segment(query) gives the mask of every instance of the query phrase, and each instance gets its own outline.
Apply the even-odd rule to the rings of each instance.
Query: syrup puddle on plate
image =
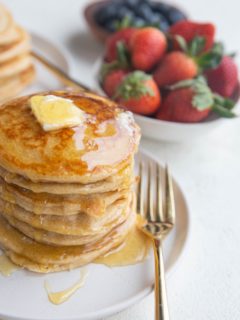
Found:
[[[8,277],[12,275],[16,270],[21,269],[18,266],[11,262],[5,254],[1,254],[0,257],[0,272],[3,276]]]
[[[144,234],[144,232],[140,230],[140,226],[144,223],[143,219],[139,216],[137,218],[137,223],[129,233],[124,243],[118,247],[114,249],[104,256],[99,258],[93,262],[97,264],[102,264],[111,267],[118,267],[136,264],[141,262],[145,260],[149,253],[152,243],[148,236]],[[49,283],[46,279],[44,286],[47,292],[49,301],[54,304],[57,305],[61,304],[65,302],[79,289],[84,286],[88,273],[87,268],[81,268],[80,271],[80,277],[78,281],[67,289],[61,291],[53,292]],[[6,277],[11,275],[12,273],[20,268],[14,264],[9,260],[5,254],[1,254],[0,257],[0,273]]]
[[[54,304],[58,305],[63,303],[67,301],[77,290],[84,286],[88,273],[87,269],[84,268],[80,270],[80,277],[78,281],[70,287],[64,290],[56,292],[52,292],[51,288],[48,281],[45,281],[44,286],[47,292],[49,301]]]
[[[144,234],[145,233],[139,229],[140,225],[144,222],[140,216],[138,216],[136,226],[131,230],[126,239],[124,243],[117,248],[111,251],[106,255],[95,260],[94,263],[101,264],[111,267],[118,267],[136,264],[141,262],[145,260],[149,253],[152,243],[148,236]]]

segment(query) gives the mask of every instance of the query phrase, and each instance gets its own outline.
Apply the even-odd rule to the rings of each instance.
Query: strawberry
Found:
[[[202,120],[208,116],[210,111],[210,106],[204,110],[200,111],[193,106],[192,102],[194,95],[194,91],[190,88],[184,88],[172,91],[171,91],[164,100],[156,117],[162,120],[178,122],[198,122]]]
[[[114,97],[119,103],[123,104],[126,108],[135,113],[147,115],[154,113],[159,107],[161,102],[161,96],[159,91],[157,85],[150,75],[148,75],[141,71],[134,71],[126,76],[117,89]]]
[[[215,68],[221,61],[223,54],[223,47],[221,43],[215,43],[211,50],[205,53],[200,54],[204,45],[204,39],[200,37],[195,37],[188,45],[183,38],[179,36],[178,41],[184,52],[178,51],[174,51],[167,54],[165,56],[162,60],[157,68],[154,73],[154,78],[158,85],[161,87],[170,85],[182,80],[194,78],[198,73],[202,73],[205,69]]]
[[[108,38],[106,44],[105,61],[107,62],[111,62],[117,59],[117,44],[118,42],[122,42],[128,50],[130,38],[132,37],[132,36],[136,31],[136,29],[134,28],[125,28],[116,32]]]
[[[196,36],[201,37],[203,37],[205,42],[202,52],[205,52],[211,49],[213,45],[214,41],[215,31],[215,27],[213,24],[209,23],[198,23],[191,21],[187,20],[183,20],[176,23],[170,27],[169,32],[170,35],[175,36],[177,35],[183,37],[186,41],[188,43],[192,41]],[[179,45],[175,42],[174,43],[174,47],[179,50]]]
[[[106,75],[103,81],[102,85],[104,92],[108,95],[106,96],[112,97],[115,93],[117,88],[120,84],[128,72],[126,70],[122,70],[120,69],[118,70],[114,70]]]
[[[194,60],[190,57],[184,53],[176,51],[177,52],[172,52],[167,54],[162,60],[153,75],[155,80],[159,87],[167,86],[173,84],[182,80],[194,78],[198,72],[198,67]]]
[[[205,80],[201,77],[193,80],[188,80],[182,81],[170,87],[171,90],[165,98],[156,116],[158,119],[177,122],[184,122],[189,123],[202,121],[204,119],[208,116],[211,110],[215,112],[221,116],[230,118],[236,116],[231,110],[234,106],[234,102],[229,99],[224,99],[220,96],[212,93]]]
[[[237,67],[235,63],[232,58],[228,56],[224,56],[219,66],[213,69],[207,70],[205,74],[207,78],[208,84],[212,91],[224,97],[231,97],[238,84],[238,72]]]
[[[148,71],[154,67],[161,58],[165,52],[167,47],[167,43],[165,35],[159,30],[155,28],[151,27],[147,27],[138,30],[131,36],[130,41],[130,49],[132,64],[134,68],[139,70]]]

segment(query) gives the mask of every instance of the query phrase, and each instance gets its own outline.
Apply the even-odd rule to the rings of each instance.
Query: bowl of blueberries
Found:
[[[124,24],[135,27],[153,26],[158,28],[164,32],[168,30],[169,27],[178,21],[187,19],[186,13],[173,5],[163,2],[147,0],[101,0],[92,3],[85,8],[84,14],[89,27],[96,38],[101,41],[104,42],[110,34],[114,32]]]

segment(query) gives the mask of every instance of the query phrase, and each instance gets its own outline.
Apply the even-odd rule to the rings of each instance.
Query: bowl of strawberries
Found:
[[[107,39],[104,57],[101,61],[97,77],[100,91],[134,113],[135,117],[141,128],[144,136],[160,140],[175,141],[191,140],[208,133],[228,119],[236,117],[236,105],[239,98],[239,91],[238,70],[232,55],[225,54],[223,45],[215,40],[215,26],[211,23],[200,23],[188,20],[182,20],[173,25],[165,32],[153,27],[144,27],[140,28],[126,27],[114,33]]]

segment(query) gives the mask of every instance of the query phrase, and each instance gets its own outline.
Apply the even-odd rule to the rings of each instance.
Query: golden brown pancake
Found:
[[[30,96],[19,98],[2,106],[0,110],[0,164],[4,169],[13,173],[19,174],[33,181],[38,182],[78,183],[87,184],[99,181],[117,173],[122,168],[131,163],[133,155],[138,145],[140,135],[139,130],[135,123],[131,113],[125,112],[114,103],[107,99],[100,98],[96,95],[86,93],[52,92],[50,94],[70,99],[86,114],[86,118],[81,126],[48,132],[44,132],[34,115],[29,107],[29,100]],[[46,95],[50,93],[42,93],[42,95]]]
[[[135,123],[132,114],[121,109],[117,104],[97,95],[88,93],[60,92],[46,92],[37,95],[61,96],[73,102],[81,111],[81,122],[73,127],[69,127],[45,132],[33,114],[29,105],[31,96],[16,99],[0,106],[0,246],[14,263],[33,271],[40,272],[47,272],[71,269],[88,263],[122,244],[125,240],[128,233],[135,223],[135,204],[133,194],[133,185],[135,181],[133,170],[134,166],[134,154],[137,149],[140,135],[139,128]]]
[[[47,182],[41,183],[33,182],[19,175],[7,171],[0,166],[0,176],[8,183],[13,184],[32,191],[35,193],[48,193],[60,195],[77,194],[85,195],[115,191],[122,190],[128,188],[133,184],[135,180],[132,173],[133,167],[132,162],[131,165],[127,167],[122,169],[116,174],[105,179],[97,182],[88,184],[74,183],[55,183]]]
[[[24,222],[29,225],[35,228],[57,233],[65,235],[74,235],[78,236],[91,235],[98,232],[105,232],[105,229],[109,230],[113,223],[120,215],[124,216],[123,213],[129,206],[129,198],[125,198],[127,199],[118,200],[107,208],[105,214],[100,218],[95,218],[90,216],[86,214],[79,214],[66,216],[44,215],[37,215],[30,212],[16,205],[10,203],[1,199],[0,200],[0,210],[2,215],[7,219],[9,217],[13,217],[20,221]]]
[[[32,64],[31,66],[24,70],[19,73],[12,76],[0,79],[0,102],[2,103],[6,101],[20,93],[23,89],[33,81],[35,77],[35,70]]]
[[[26,210],[38,215],[54,215],[63,216],[72,215],[80,213],[85,213],[94,217],[100,217],[105,214],[106,208],[117,200],[126,199],[129,195],[129,189],[118,190],[110,192],[84,195],[77,194],[61,195],[56,195],[48,193],[35,193],[27,189],[21,188],[7,183],[0,179],[0,198],[13,204],[20,206]]]
[[[7,220],[9,224],[27,236],[36,241],[42,243],[46,244],[59,246],[60,245],[68,246],[77,245],[88,245],[95,242],[100,240],[108,233],[113,229],[124,222],[129,218],[129,207],[125,207],[123,208],[122,204],[117,204],[115,209],[113,206],[107,210],[106,214],[108,221],[104,223],[100,221],[98,225],[90,225],[88,221],[83,221],[83,219],[77,219],[76,222],[72,221],[75,227],[71,229],[69,222],[67,226],[68,230],[64,230],[60,228],[52,228],[53,224],[48,223],[47,229],[54,229],[61,232],[61,233],[46,230],[40,226],[37,228],[33,226],[35,224],[29,224],[23,221],[23,216],[21,221],[14,216],[9,214],[6,211],[2,212],[2,216]],[[81,226],[81,221],[85,222]],[[68,234],[73,232],[77,234]],[[86,216],[84,220],[87,220]],[[58,223],[59,226],[59,220]]]
[[[0,35],[7,33],[9,29],[10,29],[14,26],[14,22],[12,16],[8,10],[1,4],[0,5]]]
[[[5,45],[7,45],[15,42],[19,40],[21,34],[21,30],[22,28],[14,24],[11,27],[6,30],[6,32],[2,33],[0,33],[0,46]]]
[[[34,80],[35,73],[30,52],[30,37],[28,33],[15,23],[9,11],[0,3],[0,104],[16,96],[27,86]]]
[[[8,76],[9,77],[16,75],[26,70],[32,66],[32,57],[28,54],[24,53],[26,54],[19,55],[21,56],[13,57],[12,59],[0,63],[0,80],[6,81],[5,80]]]
[[[30,38],[28,34],[22,29],[20,29],[19,32],[19,38],[14,41],[14,42],[3,45],[0,45],[0,64],[1,64],[10,60],[18,56],[28,53],[30,50]]]
[[[98,257],[103,255],[115,247],[119,246],[124,240],[135,222],[135,215],[133,212],[126,221],[114,229],[102,239],[93,244],[80,246],[52,246],[39,243],[27,237],[9,225],[7,221],[2,217],[0,215],[0,245],[13,262],[32,271],[39,272],[50,272],[63,270],[67,270],[84,265],[94,260]]]

